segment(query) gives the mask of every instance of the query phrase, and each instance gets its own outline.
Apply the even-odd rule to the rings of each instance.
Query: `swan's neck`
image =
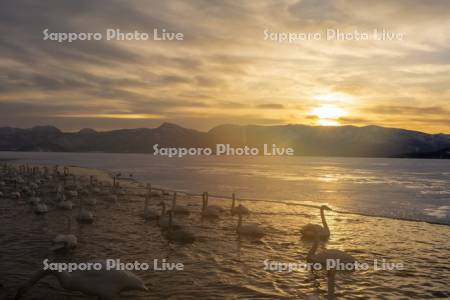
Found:
[[[161,216],[164,216],[166,212],[166,207],[164,202],[162,202],[162,211]]]
[[[67,220],[67,231],[69,235],[71,232],[71,218],[69,216],[65,215],[65,216]]]
[[[238,221],[237,227],[236,229],[238,233],[242,225],[242,216],[240,213],[238,216]]]
[[[172,208],[175,208],[176,204],[176,194],[175,192],[172,200]]]
[[[170,212],[169,215],[169,224],[168,228],[169,232],[172,231],[173,223],[173,219],[172,212]]]
[[[144,212],[147,212],[148,211],[149,199],[147,195],[145,198],[145,203]]]
[[[327,272],[328,282],[328,292],[327,299],[330,300],[334,300],[335,298],[335,271],[331,270]]]
[[[232,206],[231,210],[234,210],[235,208],[235,195],[233,192],[232,199]]]
[[[323,226],[326,231],[329,231],[329,228],[327,223],[326,220],[324,213],[324,209],[322,207],[320,211],[321,215],[321,218]]]
[[[310,261],[314,260],[315,254],[317,250],[319,242],[318,239],[316,239],[313,244],[309,252],[308,251],[307,260]]]

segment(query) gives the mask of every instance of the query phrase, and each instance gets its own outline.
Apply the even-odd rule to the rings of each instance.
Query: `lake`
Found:
[[[146,154],[63,153],[0,152],[0,158],[17,158],[38,164],[49,164],[72,165],[99,169],[126,174],[132,173],[136,179],[151,183],[157,186],[199,193],[205,191],[215,194],[230,196],[234,192],[238,197],[249,198],[298,201],[302,202],[325,203],[337,209],[366,214],[432,222],[450,224],[450,160],[367,158],[292,157],[241,157],[237,156],[165,158]]]
[[[49,249],[52,239],[66,227],[66,218],[48,201],[51,211],[43,216],[34,215],[31,206],[17,200],[1,199],[0,204],[0,299],[11,299],[17,288],[41,268],[45,259],[61,262],[84,262],[96,259],[119,259],[124,262],[154,262],[183,263],[184,269],[179,271],[135,271],[151,289],[147,292],[130,292],[124,299],[312,299],[319,295],[325,298],[327,291],[327,279],[324,273],[298,269],[288,273],[267,269],[266,264],[300,264],[304,262],[312,243],[300,239],[299,229],[307,223],[320,224],[319,209],[296,204],[328,204],[335,211],[326,211],[326,217],[332,234],[325,248],[345,251],[370,268],[347,274],[337,274],[337,299],[449,299],[450,257],[449,197],[450,161],[442,160],[294,157],[275,158],[261,157],[206,157],[171,159],[139,154],[51,153],[24,153],[2,152],[0,158],[19,158],[19,163],[73,165],[122,173],[157,186],[199,193],[207,191],[211,194],[229,196],[234,192],[240,198],[256,198],[276,201],[242,201],[253,213],[242,221],[254,223],[264,228],[266,235],[257,241],[236,237],[237,218],[225,213],[216,221],[205,220],[200,217],[201,201],[199,197],[179,195],[178,204],[186,206],[191,213],[175,220],[196,234],[196,242],[189,245],[170,244],[155,222],[142,219],[145,191],[130,189],[114,204],[100,198],[94,209],[95,221],[92,225],[72,224],[72,233],[78,237],[78,247],[68,255],[53,254]],[[88,299],[77,293],[64,291],[54,279],[48,277],[35,285],[23,299]],[[230,199],[211,198],[211,204],[229,207]],[[402,264],[402,269],[379,269],[383,262],[394,265]],[[160,211],[159,199],[150,203],[150,209]],[[64,213],[74,220],[78,209]],[[446,226],[417,221],[438,222]],[[398,220],[393,218],[407,218],[415,221]],[[355,212],[349,214],[338,211]]]

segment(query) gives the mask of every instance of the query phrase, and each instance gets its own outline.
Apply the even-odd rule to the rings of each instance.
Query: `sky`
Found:
[[[37,125],[53,125],[63,130],[74,131],[88,127],[100,130],[159,126],[164,121],[205,131],[219,124],[257,124],[261,125],[298,124],[331,126],[350,125],[360,126],[371,125],[403,128],[434,133],[450,133],[450,0],[377,0],[294,0],[226,1],[208,0],[186,1],[101,0],[0,1],[0,125],[25,128]],[[403,37],[392,40],[363,40],[326,40],[327,29],[352,34],[385,30]],[[43,40],[45,28],[50,32],[100,32],[104,36],[101,40],[62,42]],[[126,32],[149,32],[151,39],[127,41],[106,40],[105,31],[110,28]],[[321,33],[321,39],[289,42],[266,37],[265,33]],[[183,33],[183,41],[156,41],[151,38],[155,29]]]

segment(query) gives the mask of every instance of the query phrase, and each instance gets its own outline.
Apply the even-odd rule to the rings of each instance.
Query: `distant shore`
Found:
[[[450,159],[450,150],[445,150],[446,152],[433,153],[401,155],[395,156],[352,156],[330,155],[288,155],[286,156],[303,157],[317,157],[344,158],[381,158],[404,159]],[[0,150],[0,153],[4,152],[37,153],[35,152],[52,153],[77,153],[90,154],[94,153],[99,154],[143,154],[155,156],[153,152],[118,152],[96,151],[36,151],[32,150],[28,151],[20,151]],[[7,161],[16,160],[16,158],[0,158],[0,161]],[[219,157],[222,155],[216,155],[206,155],[212,157]],[[257,157],[262,157],[267,155],[254,155]]]
[[[36,126],[28,129],[5,127],[0,127],[1,151],[69,152],[104,153],[141,153],[156,154],[155,145],[168,149],[214,149],[219,145],[227,145],[231,148],[237,149],[247,147],[255,150],[260,154],[265,154],[264,145],[269,145],[270,152],[278,155],[287,154],[287,148],[295,156],[346,157],[397,158],[450,158],[450,134],[433,134],[397,128],[390,128],[372,125],[362,127],[350,126],[312,126],[296,124],[264,126],[258,125],[219,125],[206,132],[187,128],[171,123],[164,123],[158,127],[152,128],[140,128],[105,131],[98,131],[86,128],[75,132],[65,132],[53,126]],[[283,153],[280,149],[286,149]]]

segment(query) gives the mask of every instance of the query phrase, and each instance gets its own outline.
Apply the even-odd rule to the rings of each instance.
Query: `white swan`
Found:
[[[78,197],[78,191],[74,190],[71,190],[67,191],[67,193],[70,197],[74,198]]]
[[[324,210],[331,210],[328,206],[324,205],[323,204],[320,208],[320,210],[321,218],[323,226],[316,224],[308,224],[302,227],[301,230],[302,239],[309,240],[314,239],[317,237],[320,239],[324,240],[328,239],[330,235],[330,231],[324,215]]]
[[[83,208],[81,199],[80,198],[79,205],[79,212],[77,217],[76,220],[80,223],[88,224],[92,224],[94,220],[94,216],[92,212]]]
[[[77,247],[77,243],[78,241],[76,236],[72,234],[58,234],[55,238],[52,243],[53,245],[51,248],[52,251],[65,250],[69,250]]]
[[[220,213],[224,212],[224,208],[218,205],[209,205],[209,195],[207,191],[206,193],[205,191],[204,196],[206,200],[206,206],[207,208],[216,210],[219,214]]]
[[[102,261],[102,268],[99,270],[87,270],[83,271],[77,270],[71,272],[63,271],[62,272],[47,270],[40,270],[24,285],[20,287],[14,299],[18,300],[37,282],[42,278],[51,275],[55,276],[62,287],[67,290],[81,292],[87,295],[96,296],[103,300],[118,300],[121,292],[135,290],[148,291],[148,289],[140,278],[131,272],[113,269],[109,271],[106,267],[106,262]]]
[[[335,274],[339,271],[335,268],[331,268],[327,269],[327,261],[329,262],[328,266],[338,265],[351,266],[351,265],[355,266],[356,260],[353,256],[343,251],[332,249],[323,250],[323,251],[317,254],[316,253],[319,243],[319,237],[316,237],[312,246],[307,256],[307,262],[315,264],[317,263],[321,265],[323,269],[327,271],[328,283],[328,293],[327,300],[334,300],[335,298],[334,292],[335,288]],[[353,271],[353,267],[348,270],[349,271]],[[330,263],[334,261],[334,264]]]
[[[159,219],[159,215],[154,211],[149,209],[149,198],[148,193],[145,197],[145,202],[144,211],[143,215],[144,219],[149,220],[155,220]]]
[[[30,204],[34,206],[35,206],[41,202],[41,199],[38,197],[31,197],[29,200],[29,204]]]
[[[177,197],[177,192],[174,192],[173,195],[171,211],[176,215],[189,215],[190,213],[191,212],[187,209],[188,208],[183,206],[177,205],[176,201]]]
[[[32,190],[35,190],[39,188],[38,184],[36,182],[32,182],[29,184],[29,188]]]
[[[166,205],[164,201],[161,201],[159,205],[163,206],[162,207],[162,211],[158,221],[158,226],[164,229],[164,228],[168,228],[170,224],[170,219],[167,213],[166,212]],[[172,222],[172,228],[174,229],[178,229],[182,227],[180,225],[175,223],[176,222]]]
[[[21,193],[17,191],[13,192],[10,193],[10,198],[15,199],[20,199],[21,197]]]
[[[71,219],[69,216],[65,215],[63,216],[66,217],[68,223],[67,224],[67,234],[58,234],[55,238],[52,243],[53,244],[51,248],[52,251],[67,250],[65,251],[72,249],[76,247],[78,242],[77,237],[73,234],[71,234]]]
[[[236,232],[237,232],[239,236],[244,236],[256,238],[260,238],[264,236],[265,234],[264,229],[257,224],[253,223],[247,224],[242,224],[242,214],[238,212],[238,223],[236,228]]]
[[[250,210],[244,206],[242,205],[240,205],[236,207],[235,204],[236,200],[234,192],[232,195],[232,200],[231,215],[239,214],[239,213],[243,215],[248,215],[250,214]]]
[[[116,203],[118,201],[118,197],[116,193],[115,192],[114,190],[111,195],[111,193],[107,193],[109,194],[105,197],[105,200],[109,202]]]
[[[117,191],[116,192],[118,195],[123,196],[127,195],[127,191],[126,190],[119,187]]]
[[[220,217],[220,212],[216,209],[212,207],[208,207],[207,204],[207,200],[204,192],[202,199],[202,208],[201,215],[203,218],[212,219],[216,219]]]
[[[73,206],[73,202],[69,200],[66,200],[66,198],[64,194],[62,194],[60,198],[60,200],[57,204],[57,208],[65,210],[72,210]]]
[[[173,212],[169,210],[168,214],[169,218],[169,224],[168,229],[165,234],[166,238],[170,241],[176,242],[179,243],[193,243],[196,239],[195,235],[191,232],[181,228],[176,230],[173,226]]]
[[[84,199],[83,200],[84,204],[88,205],[89,206],[95,206],[97,203],[97,199],[93,197],[88,197]]]
[[[23,186],[21,189],[22,194],[25,195],[31,195],[32,191],[32,189],[31,188],[27,186]]]
[[[46,204],[42,202],[40,202],[36,204],[34,208],[34,213],[38,215],[42,215],[48,213],[48,208]]]
[[[16,183],[20,184],[24,184],[25,182],[25,180],[20,176],[19,175],[16,179]]]
[[[31,196],[28,200],[28,203],[35,206],[36,205],[41,202],[41,199],[40,198],[36,196],[36,192],[33,190],[32,189]]]
[[[66,200],[65,191],[64,187],[59,182],[55,189],[56,196],[55,196],[57,201],[59,202],[65,200]]]

